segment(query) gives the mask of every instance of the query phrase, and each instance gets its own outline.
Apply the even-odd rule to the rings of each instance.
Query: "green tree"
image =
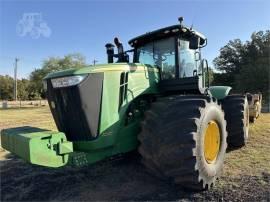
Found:
[[[214,63],[216,69],[220,71],[221,73],[225,73],[224,78],[222,78],[224,74],[217,74],[215,80],[214,78],[214,83],[218,85],[227,85],[231,86],[235,89],[235,75],[240,73],[240,67],[243,59],[243,55],[246,51],[245,46],[241,41],[240,39],[236,39],[234,40],[230,40],[229,43],[220,49],[220,55],[214,59],[213,63]]]
[[[5,76],[0,75],[0,100],[13,100],[14,98],[14,79],[11,77],[7,75]],[[29,80],[25,79],[20,79],[22,80],[17,80],[17,95],[18,99],[24,100],[28,99],[29,95],[28,88],[29,84]]]
[[[18,86],[17,89],[18,94],[17,92],[18,99],[23,100],[27,100],[29,97],[29,90],[28,92],[29,84],[29,80],[25,79],[20,79],[22,80],[18,80],[17,85]]]
[[[245,46],[241,41],[240,39],[236,39],[234,40],[230,40],[229,43],[220,49],[220,55],[214,59],[214,62],[216,69],[226,73],[233,74],[238,73],[239,71],[239,67],[242,62],[242,57],[241,57],[246,51]]]
[[[215,68],[221,72],[214,74],[214,80],[213,84],[218,85],[227,85],[232,86],[235,92],[244,92],[248,91],[252,93],[253,92],[262,92],[265,100],[269,98],[269,90],[270,60],[269,62],[270,54],[270,31],[268,30],[264,32],[263,31],[255,32],[251,35],[251,40],[243,43],[238,39],[231,41],[226,45],[220,49],[220,55],[214,59]]]
[[[256,32],[252,34],[251,38],[251,42],[247,42],[246,47],[247,51],[243,58],[243,62],[241,66],[241,73],[235,76],[235,80],[236,88],[240,91],[258,92],[258,91],[262,92],[264,97],[264,101],[269,102],[269,91],[270,85],[269,81],[270,73],[270,31],[263,32],[262,31]]]
[[[13,78],[7,75],[5,76],[0,75],[0,99],[3,100],[12,100],[13,98],[14,81]]]

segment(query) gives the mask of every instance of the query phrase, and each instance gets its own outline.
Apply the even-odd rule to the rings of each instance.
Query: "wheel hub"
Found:
[[[210,121],[206,129],[204,137],[204,156],[206,161],[210,164],[214,163],[216,159],[219,152],[220,146],[220,133],[218,125],[215,121]]]

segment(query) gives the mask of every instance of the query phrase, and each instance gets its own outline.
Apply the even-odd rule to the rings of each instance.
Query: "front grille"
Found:
[[[80,84],[76,86],[67,87],[59,88],[53,88],[50,80],[47,80],[48,88],[47,92],[47,96],[54,119],[59,131],[63,132],[66,134],[68,141],[84,141],[91,140],[95,139],[98,135],[100,111],[102,96],[103,73],[94,73],[96,74],[91,74]]]

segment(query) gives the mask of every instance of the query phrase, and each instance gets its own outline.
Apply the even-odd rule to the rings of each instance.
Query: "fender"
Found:
[[[232,88],[229,86],[210,86],[208,89],[208,93],[215,98],[219,100],[223,99],[224,98],[227,96],[228,96],[229,93]]]

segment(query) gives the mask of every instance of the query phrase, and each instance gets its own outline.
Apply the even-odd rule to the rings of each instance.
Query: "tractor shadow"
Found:
[[[238,146],[240,147],[229,147],[226,149],[226,153],[229,153],[234,151],[239,150],[244,147],[242,146]]]
[[[202,199],[202,193],[196,193],[181,189],[180,187],[174,185],[169,182],[160,180],[150,174],[140,162],[140,156],[136,153],[131,153],[113,160],[107,160],[94,165],[80,168],[68,167],[54,169],[31,165],[11,154],[7,153],[4,159],[1,158],[1,201],[60,201],[65,200],[74,201],[127,201],[131,200],[136,201],[143,201],[147,200],[156,201],[181,200],[188,201],[198,199]]]

